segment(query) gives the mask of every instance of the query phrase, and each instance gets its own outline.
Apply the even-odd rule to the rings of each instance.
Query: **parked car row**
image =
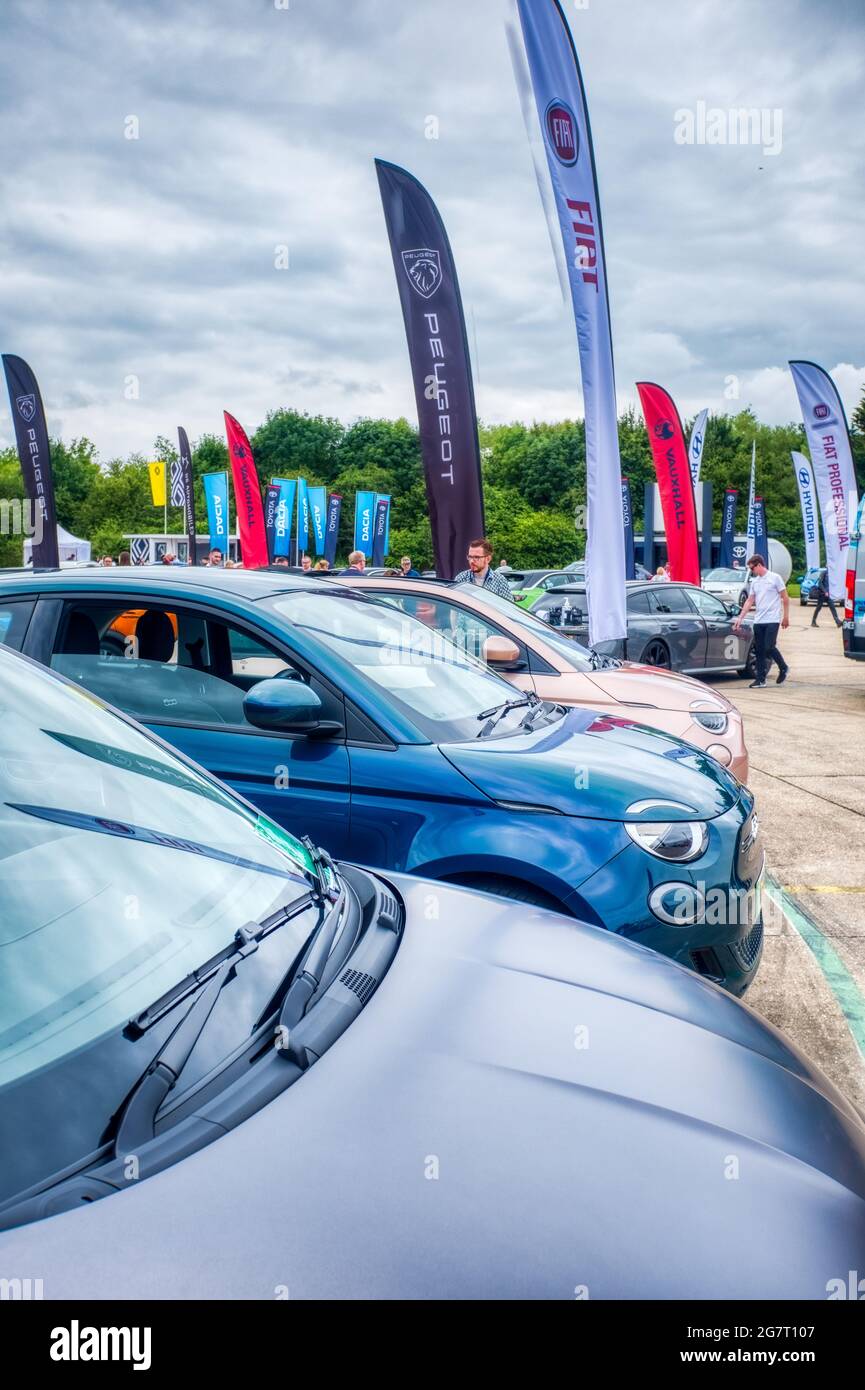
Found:
[[[460,586],[377,579],[346,582],[282,574],[162,569],[13,575],[0,579],[0,934],[6,951],[0,1003],[0,1252],[5,1267],[51,1270],[51,1296],[109,1297],[185,1296],[188,1270],[164,1256],[170,1244],[197,1250],[197,1296],[259,1297],[282,1283],[297,1297],[354,1297],[358,1242],[364,1242],[363,1295],[381,1297],[568,1296],[576,1279],[596,1297],[723,1297],[734,1277],[738,1297],[819,1297],[865,1236],[865,1132],[855,1111],[783,1037],[738,1004],[761,960],[764,856],[752,793],[721,762],[748,770],[740,720],[730,704],[683,677],[604,661],[514,606]],[[458,1177],[423,1202],[422,1165],[430,1153]],[[731,1151],[748,1156],[738,1190],[707,1178]],[[507,1260],[490,1259],[505,1210]]]

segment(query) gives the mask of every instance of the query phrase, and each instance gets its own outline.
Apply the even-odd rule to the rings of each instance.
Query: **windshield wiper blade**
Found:
[[[288,1046],[291,1031],[302,1019],[309,1003],[319,986],[337,934],[347,900],[346,889],[342,885],[331,902],[330,910],[324,911],[320,921],[307,941],[302,968],[291,980],[285,995],[276,1024],[276,1030],[281,1036],[280,1052],[287,1057],[292,1057]]]
[[[545,710],[545,702],[536,694],[529,692],[529,708],[526,714],[520,722],[520,728],[529,729],[532,725],[536,716],[541,712]]]
[[[117,1159],[134,1152],[154,1138],[156,1116],[165,1098],[179,1078],[209,1018],[221,991],[234,972],[239,952],[226,959],[159,1051],[127,1100],[119,1116],[113,1156]]]
[[[483,720],[488,721],[475,737],[482,738],[494,728],[501,719],[514,709],[522,707],[531,703],[528,694],[524,694],[522,697],[505,701],[500,705],[486,711],[481,712],[477,716],[478,721]]]

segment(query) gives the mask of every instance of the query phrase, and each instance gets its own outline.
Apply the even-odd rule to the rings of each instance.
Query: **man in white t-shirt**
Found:
[[[779,672],[776,684],[783,684],[787,677],[789,668],[777,646],[778,627],[785,629],[789,627],[789,600],[785,583],[777,573],[768,570],[763,556],[755,554],[748,558],[747,565],[751,577],[749,594],[733,626],[733,631],[738,632],[745,616],[752,608],[756,609],[754,624],[754,644],[756,663],[756,679],[749,688],[765,688],[767,668],[773,660],[778,664]]]

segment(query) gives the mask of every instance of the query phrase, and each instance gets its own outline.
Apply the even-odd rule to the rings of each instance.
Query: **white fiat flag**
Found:
[[[818,502],[813,473],[810,462],[804,455],[796,451],[791,451],[794,469],[800,496],[806,557],[806,568],[820,568],[820,551],[818,521]]]
[[[599,201],[588,113],[576,51],[560,5],[554,0],[516,0],[561,234],[577,330],[585,415],[587,498],[586,571],[590,644],[624,638],[626,634],[625,554],[616,397],[606,274]]]
[[[846,593],[846,574],[851,526],[856,515],[858,496],[854,466],[845,412],[837,389],[828,373],[816,364],[806,361],[790,361],[790,366],[800,403],[822,518],[830,591],[834,599]]]

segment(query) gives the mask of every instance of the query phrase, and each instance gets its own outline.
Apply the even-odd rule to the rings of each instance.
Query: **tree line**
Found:
[[[407,420],[362,419],[348,426],[331,417],[281,409],[271,412],[250,438],[262,485],[274,476],[303,477],[345,497],[338,550],[341,559],[353,548],[354,494],[362,489],[392,494],[390,559],[409,553],[419,568],[432,567],[432,548],[418,432]],[[585,548],[585,422],[578,421],[480,426],[487,531],[495,547],[495,558],[517,567],[562,566],[583,556]],[[764,426],[748,408],[735,415],[709,416],[701,477],[714,485],[714,525],[718,530],[724,489],[730,485],[741,491],[737,527],[745,530],[752,442],[757,441],[757,492],[765,497],[769,534],[785,542],[798,568],[805,563],[801,516],[790,450],[807,451],[803,425]],[[124,534],[162,530],[162,509],[153,507],[146,458],[136,454],[102,463],[89,439],[51,442],[58,520],[67,530],[91,541],[94,555],[117,554],[127,546]],[[630,478],[637,532],[642,529],[644,484],[655,480],[648,437],[641,416],[632,408],[617,421],[623,474]],[[225,438],[206,433],[192,446],[196,520],[200,533],[208,531],[202,474],[229,468]],[[12,448],[0,452],[0,500],[24,497],[17,454]],[[865,479],[865,392],[850,421],[861,493]],[[21,564],[21,536],[0,535],[0,566]],[[175,443],[159,436],[149,457],[169,463],[178,456]],[[181,511],[169,508],[169,530],[183,532]],[[686,438],[693,422],[685,421]]]

